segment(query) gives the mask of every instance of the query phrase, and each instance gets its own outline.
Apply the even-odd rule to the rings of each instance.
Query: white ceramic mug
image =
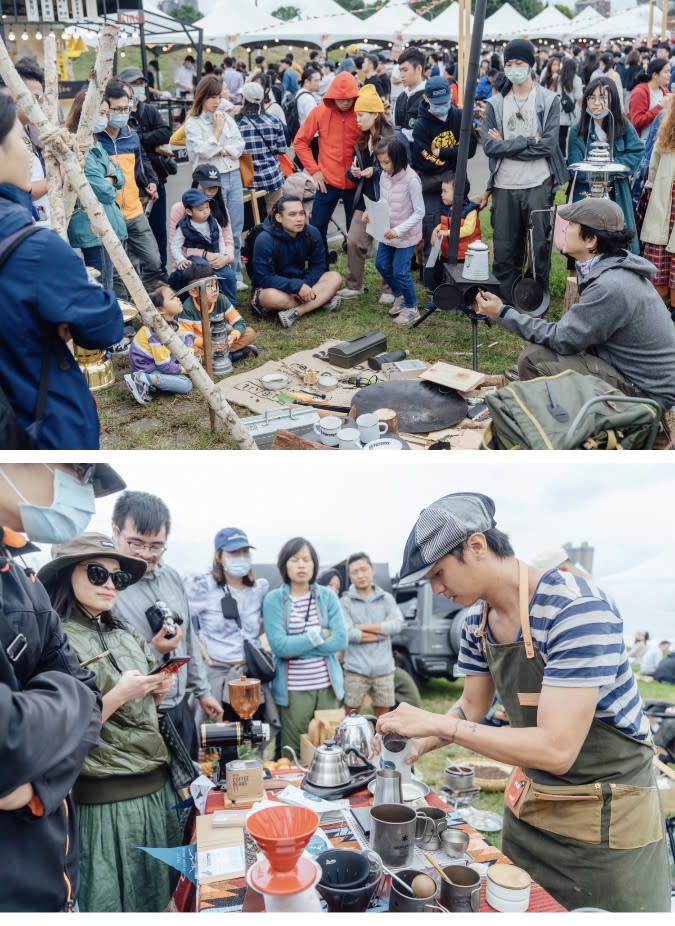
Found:
[[[313,425],[314,431],[318,435],[320,442],[328,446],[338,446],[338,433],[342,427],[342,420],[336,416],[328,416],[323,418],[318,422]]]
[[[368,442],[363,449],[368,450],[403,450],[403,444],[399,441],[392,438],[380,438]]]
[[[339,449],[352,450],[360,450],[361,446],[358,429],[351,427],[343,428],[338,431],[338,443]]]
[[[388,431],[388,425],[384,422],[380,422],[375,413],[365,413],[357,417],[356,421],[360,434],[360,439],[364,444],[377,439]]]

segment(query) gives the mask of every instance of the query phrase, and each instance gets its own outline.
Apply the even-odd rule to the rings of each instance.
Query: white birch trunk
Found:
[[[100,33],[96,61],[90,73],[89,84],[83,105],[77,133],[77,142],[84,155],[93,146],[93,136],[91,130],[93,120],[98,113],[100,104],[105,86],[112,76],[113,61],[118,39],[119,28],[117,24],[106,22]],[[64,212],[67,225],[70,219],[77,198],[67,182],[64,186]],[[45,48],[45,68],[48,60]]]
[[[101,240],[128,290],[144,324],[155,331],[161,343],[168,348],[206,399],[215,414],[242,449],[258,449],[249,433],[220,391],[193,355],[159,314],[152,304],[121,243],[117,238],[74,153],[69,146],[67,132],[51,124],[15,70],[4,43],[0,38],[0,74],[18,104],[24,109],[31,123],[39,129],[44,144],[65,170],[65,175],[88,215],[94,232]]]
[[[50,149],[46,146],[44,154],[51,219],[51,228],[67,242],[67,223],[64,210],[63,185],[62,177],[59,165]],[[57,112],[58,96],[58,77],[56,63],[56,37],[47,35],[44,40],[45,84],[45,107],[49,121],[54,125],[58,124]]]

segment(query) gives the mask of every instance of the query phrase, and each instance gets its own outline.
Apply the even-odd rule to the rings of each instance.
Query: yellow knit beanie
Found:
[[[384,105],[382,100],[378,94],[374,85],[370,84],[366,84],[360,90],[354,106],[354,112],[384,113]]]

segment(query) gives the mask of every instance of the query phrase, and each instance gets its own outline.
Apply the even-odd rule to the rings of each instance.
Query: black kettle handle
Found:
[[[375,770],[375,766],[370,763],[366,756],[360,751],[354,747],[349,746],[343,750],[345,754],[349,753],[353,753],[366,764],[366,767],[371,770]]]

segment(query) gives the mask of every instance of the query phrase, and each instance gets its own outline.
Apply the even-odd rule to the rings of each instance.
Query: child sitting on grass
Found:
[[[228,331],[227,344],[231,361],[235,362],[250,356],[258,356],[258,351],[254,343],[256,335],[254,329],[248,326],[238,311],[219,290],[218,283],[209,267],[204,264],[192,264],[184,270],[184,286],[189,286],[203,280],[209,280],[205,285],[208,315],[213,318],[224,315]],[[190,326],[195,336],[195,347],[203,351],[203,338],[200,305],[200,286],[196,285],[189,289],[189,293],[183,304],[183,309],[179,320]],[[214,350],[221,348],[223,344],[213,343]]]
[[[481,230],[478,205],[469,200],[470,187],[468,177],[464,184],[464,193],[460,225],[460,233],[457,256],[457,261],[461,263],[465,260],[467,248],[473,242],[481,239]],[[432,232],[431,241],[432,246],[441,238],[441,254],[444,261],[448,261],[448,244],[452,219],[452,209],[455,192],[455,174],[447,173],[442,183],[441,200],[440,222]],[[434,269],[436,275],[434,281],[437,285],[443,282],[441,265],[437,263]]]
[[[152,391],[186,394],[192,390],[192,383],[182,367],[174,358],[167,347],[161,344],[156,333],[146,326],[142,326],[135,336],[129,348],[129,357],[131,372],[124,376],[125,383],[136,401],[142,405],[149,404]],[[163,285],[149,294],[151,301],[168,324],[178,335],[187,348],[194,352],[194,334],[191,327],[177,319],[183,309],[181,300],[168,285]]]

